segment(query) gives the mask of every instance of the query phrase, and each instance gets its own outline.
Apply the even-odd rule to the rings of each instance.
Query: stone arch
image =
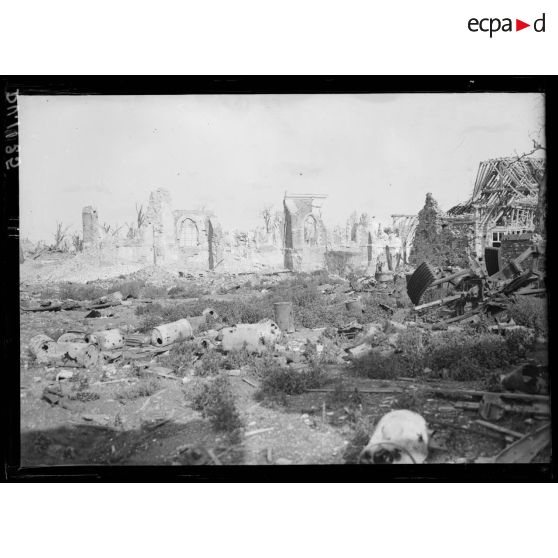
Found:
[[[198,227],[194,220],[189,218],[185,218],[180,224],[179,233],[179,238],[180,246],[185,247],[197,247],[199,244],[199,232]]]

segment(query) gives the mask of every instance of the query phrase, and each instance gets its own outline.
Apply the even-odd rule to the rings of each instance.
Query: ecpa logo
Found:
[[[512,18],[484,18],[480,19],[472,18],[468,20],[468,29],[472,32],[488,32],[491,39],[493,34],[500,31],[505,32],[514,32]],[[532,26],[535,32],[545,32],[545,13],[543,13],[541,17],[535,20]],[[519,19],[515,19],[515,32],[531,27],[531,24],[525,22]]]

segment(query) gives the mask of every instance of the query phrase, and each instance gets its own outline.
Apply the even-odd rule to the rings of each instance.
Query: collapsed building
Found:
[[[170,193],[164,189],[159,189],[151,193],[146,213],[139,211],[136,226],[130,228],[125,238],[112,234],[100,226],[97,211],[91,206],[85,207],[82,212],[83,228],[83,244],[84,250],[101,252],[105,257],[115,257],[122,261],[155,264],[183,261],[189,269],[196,270],[214,269],[223,258],[222,234],[220,226],[211,212],[192,210],[173,210]]]
[[[410,246],[417,224],[417,217],[413,215],[391,215],[392,221],[390,225],[386,226],[376,222],[374,218],[365,213],[360,215],[353,213],[349,218],[345,227],[335,227],[331,234],[326,257],[329,269],[342,267],[344,261],[346,266],[354,270],[365,272],[370,275],[381,269],[392,271],[406,265],[408,261]]]
[[[284,201],[285,218],[284,251],[284,264],[287,269],[298,271],[309,271],[326,268],[333,272],[343,274],[350,270],[374,274],[378,268],[393,270],[407,264],[409,250],[418,219],[413,215],[393,215],[391,226],[385,227],[363,212],[360,216],[355,212],[349,217],[344,226],[327,230],[321,214],[321,208],[326,196],[318,194],[290,195],[286,194]]]
[[[327,196],[318,194],[296,194],[290,195],[286,194],[284,200],[285,222],[284,247],[284,267],[289,270],[308,271],[325,267],[325,256],[327,244],[327,232],[321,214],[322,205]]]
[[[200,272],[208,270],[247,272],[264,269],[302,271],[307,272],[326,268],[335,273],[345,273],[351,270],[372,274],[380,268],[393,270],[407,264],[411,243],[417,224],[417,217],[410,215],[393,215],[391,226],[385,227],[366,214],[353,213],[343,227],[327,228],[321,214],[322,205],[327,196],[320,194],[285,194],[282,211],[263,210],[264,225],[249,231],[223,231],[214,214],[209,211],[173,209],[170,193],[162,188],[151,193],[146,210],[136,208],[137,218],[124,237],[110,227],[100,225],[97,210],[91,206],[84,207],[82,212],[83,230],[83,249],[92,257],[96,253],[100,263],[112,261],[158,265],[179,264],[186,271]]]
[[[451,265],[467,267],[471,259],[484,259],[486,248],[500,248],[499,253],[504,263],[512,260],[530,244],[534,233],[539,189],[545,173],[545,160],[533,158],[501,158],[480,162],[472,196],[469,200],[453,207],[445,213],[441,211],[431,194],[427,194],[425,205],[420,213],[410,257],[410,264],[417,265],[424,261],[440,267]]]

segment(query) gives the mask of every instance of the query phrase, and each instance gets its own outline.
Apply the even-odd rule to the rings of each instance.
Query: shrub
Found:
[[[138,326],[138,330],[142,333],[149,333],[154,328],[163,323],[160,317],[156,315],[146,314],[141,317]]]
[[[208,376],[213,376],[218,374],[222,366],[222,359],[221,354],[214,350],[209,350],[204,353],[200,360],[196,363],[195,370],[195,375],[203,377]]]
[[[547,300],[544,298],[538,298],[530,296],[518,296],[516,302],[509,304],[507,310],[510,317],[518,324],[535,329],[537,335],[548,335],[548,315]]]
[[[535,336],[531,334],[531,332],[523,330],[511,330],[513,331],[508,331],[505,337],[508,356],[512,361],[516,361],[526,357],[528,351],[534,349],[535,340]]]
[[[208,294],[208,290],[205,288],[194,283],[184,281],[170,289],[168,292],[168,296],[171,298],[197,298]]]
[[[282,366],[275,361],[268,362],[264,371],[257,374],[261,376],[260,387],[255,396],[257,400],[270,400],[286,404],[286,396],[300,394],[309,389],[318,387],[323,384],[325,378],[320,366],[312,365],[307,370],[297,370],[287,367]]]
[[[352,405],[357,406],[362,404],[362,395],[357,388],[349,385],[344,378],[337,378],[332,386],[334,391],[329,392],[326,397],[326,402],[329,407],[341,405]]]
[[[76,400],[82,402],[87,402],[96,400],[100,399],[100,395],[98,393],[86,390],[82,390],[68,395],[68,399],[72,400]]]
[[[491,333],[476,332],[472,330],[461,332],[447,331],[432,335],[415,328],[410,328],[399,334],[396,352],[390,355],[383,355],[377,352],[369,353],[352,361],[352,371],[357,375],[371,378],[388,379],[403,376],[411,377],[423,375],[425,369],[430,369],[433,376],[438,377],[443,374],[450,379],[461,381],[475,380],[485,378],[492,370],[505,367],[515,363],[524,358],[527,352],[532,346],[532,337],[522,332],[509,332],[505,338]]]
[[[159,303],[153,303],[149,304],[144,304],[146,305],[136,307],[135,314],[139,316],[149,314],[158,315],[162,315],[164,310],[163,306]]]
[[[158,286],[151,284],[146,284],[141,291],[141,296],[147,298],[162,298],[166,297],[168,293],[166,288],[162,286]]]
[[[395,354],[387,356],[377,352],[371,352],[353,360],[351,364],[351,371],[354,375],[377,379],[392,379],[401,376],[414,376],[419,375],[422,369],[422,359],[416,359],[416,367],[413,368],[411,361],[400,354]]]
[[[196,344],[189,340],[181,340],[174,344],[171,348],[168,356],[159,356],[159,361],[162,365],[173,369],[173,372],[179,376],[184,376],[188,369],[193,365],[198,348]]]
[[[234,349],[228,352],[224,358],[222,364],[224,369],[239,369],[243,366],[253,366],[256,360],[256,356],[250,353],[246,348],[246,344],[242,349]]]
[[[369,442],[373,428],[372,420],[368,417],[364,417],[359,420],[356,425],[353,436],[346,448],[343,454],[343,458],[346,463],[357,463],[361,451]]]
[[[193,386],[193,391],[191,395],[191,400],[193,409],[201,412],[204,418],[208,418],[214,428],[219,431],[231,432],[239,430],[242,426],[241,418],[235,404],[233,395],[227,378],[223,376],[216,377],[198,383]]]
[[[135,384],[124,388],[117,392],[115,396],[117,400],[133,400],[144,397],[150,396],[159,390],[161,384],[159,380],[155,379],[150,379],[146,380],[141,380]]]
[[[323,346],[322,352],[318,356],[318,364],[334,364],[338,363],[338,361],[340,350],[339,348],[333,340],[326,338],[322,338],[320,341]]]
[[[487,371],[496,368],[506,366],[514,361],[513,355],[509,354],[506,341],[503,337],[492,334],[469,334],[461,332],[444,332],[430,339],[425,358],[425,366],[435,371],[448,370],[451,379],[460,380],[472,380],[484,377]]]

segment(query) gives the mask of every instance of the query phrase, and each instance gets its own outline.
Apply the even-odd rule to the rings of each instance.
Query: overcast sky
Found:
[[[266,206],[281,208],[284,192],[328,194],[322,210],[329,225],[344,221],[352,211],[365,212],[385,222],[392,213],[416,214],[422,207],[426,193],[431,191],[444,210],[470,197],[479,161],[528,151],[544,120],[542,96],[534,94],[428,94],[344,95],[110,96],[19,96],[21,237],[51,240],[58,220],[81,231],[81,208],[88,204],[98,208],[101,223],[118,224],[134,221],[136,203],[146,205],[150,191],[159,187],[169,188],[176,209],[211,209],[226,229],[246,229],[261,223],[260,211]]]

